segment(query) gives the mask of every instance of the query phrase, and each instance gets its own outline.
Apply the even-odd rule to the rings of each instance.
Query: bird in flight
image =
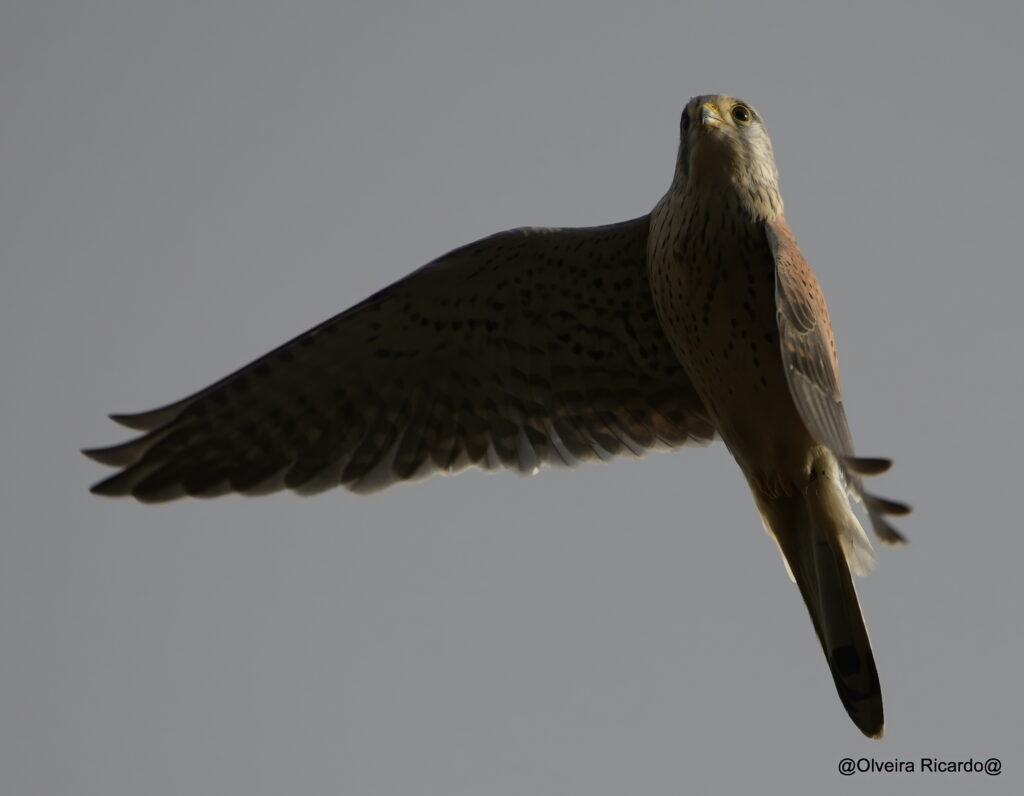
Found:
[[[748,103],[721,94],[691,98],[681,117],[681,141],[671,187],[648,216],[591,228],[523,228],[504,231],[454,250],[194,395],[156,410],[111,418],[144,434],[122,444],[84,452],[119,471],[92,487],[93,493],[153,502],[230,493],[259,494],[286,488],[308,494],[339,485],[359,493],[472,466],[535,473],[542,465],[567,466],[722,438],[748,481],[758,510],[808,608],[843,705],[862,733],[880,738],[884,724],[878,674],[850,572],[865,574],[875,561],[868,537],[851,508],[849,496],[862,502],[879,539],[890,544],[904,541],[886,517],[909,513],[909,506],[865,492],[860,477],[888,470],[889,460],[856,457],[843,405],[835,343],[823,295],[784,218],[773,151],[762,118]]]

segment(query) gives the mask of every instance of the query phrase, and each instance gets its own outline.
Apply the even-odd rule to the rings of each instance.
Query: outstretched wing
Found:
[[[853,443],[842,401],[837,351],[826,304],[818,281],[802,254],[788,225],[781,219],[765,224],[776,267],[776,304],[782,359],[791,394],[798,411],[812,436],[831,449],[841,463],[849,486],[864,503],[876,532],[882,541],[893,543],[905,541],[903,536],[890,525],[884,516],[909,514],[910,506],[866,493],[858,476],[884,472],[892,463],[886,459],[855,457]]]
[[[237,492],[255,494],[286,488],[309,493],[341,484],[354,491],[369,491],[436,472],[454,473],[468,466],[535,472],[542,464],[563,465],[711,439],[715,433],[694,390],[661,331],[651,299],[645,266],[648,217],[611,226],[574,229],[524,228],[503,232],[453,251],[195,395],[161,409],[112,419],[147,433],[122,445],[84,451],[92,458],[122,470],[92,488],[99,495],[131,495],[145,502]]]

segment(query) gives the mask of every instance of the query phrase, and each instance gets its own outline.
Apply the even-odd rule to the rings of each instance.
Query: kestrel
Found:
[[[785,220],[772,148],[761,117],[750,105],[726,95],[693,97],[681,115],[681,143],[671,187],[649,215],[617,224],[588,228],[525,228],[508,230],[456,249],[200,392],[158,410],[112,418],[145,434],[123,444],[84,452],[121,471],[92,487],[97,495],[129,495],[146,502],[229,493],[259,494],[285,488],[308,494],[338,485],[363,493],[437,472],[452,474],[470,466],[534,473],[544,464],[559,466],[722,438],[746,477],[763,520],[805,602],[843,704],[856,725],[869,737],[882,736],[883,712],[877,672],[851,575],[869,571],[875,555],[847,497],[862,500],[879,539],[892,544],[904,540],[885,517],[908,513],[910,507],[866,493],[859,476],[884,472],[889,460],[856,458],[842,402],[834,337],[822,293]]]

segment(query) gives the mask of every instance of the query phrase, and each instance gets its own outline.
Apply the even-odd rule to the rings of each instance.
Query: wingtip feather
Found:
[[[892,460],[886,458],[866,457],[847,457],[845,460],[846,465],[853,471],[861,475],[876,475],[881,474],[889,470],[892,465]]]

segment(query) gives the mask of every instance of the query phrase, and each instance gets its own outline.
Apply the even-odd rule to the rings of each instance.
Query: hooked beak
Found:
[[[724,120],[720,114],[717,106],[711,102],[707,102],[702,104],[700,111],[700,121],[703,127],[716,127],[722,124]]]

